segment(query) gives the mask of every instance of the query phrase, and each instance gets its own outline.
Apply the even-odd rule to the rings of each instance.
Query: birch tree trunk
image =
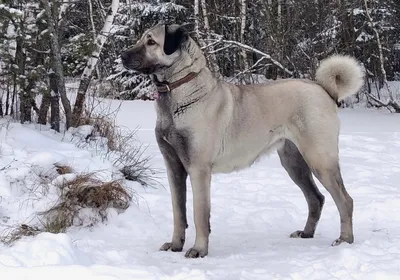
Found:
[[[100,54],[104,45],[108,38],[108,36],[112,27],[115,16],[119,7],[119,0],[113,0],[111,6],[108,11],[106,19],[102,29],[98,35],[93,43],[94,45],[94,49],[91,56],[88,60],[87,64],[82,74],[78,90],[77,96],[74,107],[73,116],[73,126],[78,126],[82,114],[85,101],[86,95],[92,76],[94,70],[98,62]]]
[[[278,17],[278,23],[279,27],[278,25],[280,31],[281,31],[282,25],[282,0],[277,0],[278,2],[278,7],[277,11]]]
[[[247,1],[245,0],[241,0],[240,19],[241,19],[240,34],[240,41],[243,45],[245,42],[245,38],[244,38],[246,26],[247,14]],[[245,71],[250,68],[249,67],[248,59],[246,50],[244,49],[242,49],[241,54],[243,61],[243,70]],[[249,75],[245,74],[245,78],[244,76],[246,82],[250,82],[248,78],[249,78]]]
[[[95,41],[96,39],[96,32],[94,23],[93,14],[93,8],[92,1],[90,0],[88,0],[89,10],[89,16],[91,24],[93,40]]]
[[[247,1],[245,0],[241,0],[241,24],[240,37],[240,41],[243,45],[245,42],[244,35],[246,26],[247,14]],[[244,50],[242,50],[242,55],[244,62],[244,66],[246,70],[247,68],[248,70],[249,66],[247,59],[247,52]]]
[[[50,47],[52,52],[53,58],[53,69],[55,73],[57,86],[61,99],[64,109],[66,120],[66,130],[71,126],[72,117],[71,106],[70,102],[67,97],[62,63],[61,54],[60,48],[58,40],[58,35],[55,29],[56,25],[53,16],[52,9],[50,5],[49,0],[41,0],[44,6],[45,10],[47,16],[48,28],[50,35]]]
[[[218,67],[218,65],[216,55],[214,51],[214,47],[212,45],[210,48],[210,53],[208,56],[210,66],[211,70],[218,79],[220,75],[219,65]],[[204,27],[207,38],[207,39],[211,40],[210,32],[211,32],[208,15],[207,9],[206,0],[201,0],[201,5],[204,22]]]
[[[96,32],[94,20],[93,15],[93,7],[92,0],[88,0],[89,12],[89,16],[91,24],[93,40],[94,43],[96,40]],[[98,79],[100,76],[100,72],[98,68],[98,66],[96,66],[95,69]]]
[[[195,23],[195,27],[194,27],[197,39],[199,43],[200,47],[204,47],[205,45],[205,43],[200,33],[200,13],[199,4],[199,0],[194,0],[194,9]]]

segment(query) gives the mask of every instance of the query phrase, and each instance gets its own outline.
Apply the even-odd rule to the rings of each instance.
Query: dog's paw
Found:
[[[296,231],[291,234],[290,233],[290,238],[311,238],[315,237],[312,235],[314,234],[306,233],[305,232],[301,230],[298,230]]]
[[[347,243],[352,244],[354,242],[354,238],[352,237],[345,238],[341,237],[337,238],[339,239],[334,240],[332,244],[330,245],[333,246],[337,246],[343,243]]]
[[[192,248],[188,250],[185,255],[186,258],[197,258],[201,257],[201,258],[205,257],[208,253],[208,251],[206,250],[201,250],[194,248]]]
[[[159,250],[162,251],[166,251],[171,250],[173,252],[181,252],[183,248],[183,245],[181,244],[175,244],[171,242],[167,242],[165,243],[161,246]]]

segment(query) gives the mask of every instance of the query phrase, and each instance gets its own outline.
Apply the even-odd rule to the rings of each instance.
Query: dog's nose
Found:
[[[129,57],[129,53],[126,51],[121,54],[121,59],[124,61],[128,60]]]

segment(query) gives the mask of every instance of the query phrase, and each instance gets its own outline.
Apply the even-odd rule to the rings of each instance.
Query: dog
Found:
[[[161,246],[160,250],[182,251],[185,241],[185,232],[187,227],[186,208],[186,181],[189,176],[193,192],[194,219],[196,235],[194,246],[184,254],[189,258],[205,257],[208,253],[210,226],[210,185],[212,173],[227,173],[248,167],[261,157],[276,149],[282,165],[292,180],[303,192],[308,205],[308,216],[304,229],[293,232],[289,237],[298,238],[313,238],[324,203],[324,197],[318,189],[313,178],[313,174],[332,196],[340,215],[340,236],[331,245],[335,246],[344,242],[353,243],[353,200],[346,190],[342,178],[339,165],[338,139],[340,127],[337,111],[337,102],[359,91],[363,84],[364,72],[360,64],[353,57],[342,55],[334,55],[323,60],[316,71],[315,81],[304,79],[283,79],[262,84],[236,85],[215,78],[207,66],[205,57],[200,48],[183,27],[177,24],[163,25],[159,24],[146,31],[135,45],[122,52],[121,61],[125,68],[149,75],[157,89],[159,96],[155,103],[157,115],[155,134],[157,142],[165,163],[171,193],[174,227],[171,241]]]

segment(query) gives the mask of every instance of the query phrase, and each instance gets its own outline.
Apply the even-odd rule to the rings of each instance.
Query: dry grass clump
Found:
[[[62,175],[74,173],[73,168],[67,165],[63,165],[55,164],[55,167],[58,174]]]
[[[84,118],[82,120],[82,124],[93,126],[93,130],[86,138],[86,140],[92,139],[96,137],[102,137],[107,139],[107,147],[108,151],[107,156],[113,161],[114,165],[118,166],[119,170],[123,175],[126,180],[134,181],[139,183],[143,186],[154,186],[159,184],[155,174],[159,172],[150,166],[150,160],[152,159],[144,154],[146,147],[135,140],[137,130],[122,130],[116,125],[112,119],[107,116],[98,116],[92,113],[93,114],[86,113]]]
[[[65,180],[56,186],[60,189],[60,196],[56,204],[48,210],[38,213],[40,224],[39,226],[32,226],[25,224],[14,226],[7,229],[0,235],[0,242],[7,245],[11,245],[23,237],[28,236],[34,236],[42,232],[59,233],[63,233],[72,225],[80,226],[84,225],[89,226],[93,226],[99,222],[103,222],[107,220],[107,209],[112,208],[120,212],[125,211],[130,205],[132,198],[130,194],[123,188],[120,181],[103,182],[95,177],[94,174],[77,175],[73,180]]]
[[[120,181],[103,182],[92,177],[92,173],[87,175],[81,175],[76,177],[78,178],[66,183],[66,186],[67,190],[63,196],[67,202],[84,207],[97,208],[99,209],[114,208],[122,210],[126,210],[129,206],[129,202],[131,201],[131,197],[121,185]]]
[[[86,141],[92,137],[102,137],[107,139],[107,147],[109,151],[115,151],[119,150],[118,147],[118,138],[120,137],[120,133],[113,119],[106,115],[98,115],[94,113],[85,112],[80,119],[79,126],[84,125],[89,125],[93,127],[91,134],[87,136]]]
[[[56,179],[59,175],[63,175],[67,174],[74,173],[73,169],[70,166],[57,163],[48,169],[44,169],[43,166],[33,165],[31,167],[32,176],[30,177],[30,181],[26,182],[24,186],[26,191],[29,195],[28,198],[20,201],[21,205],[32,205],[39,200],[47,195],[54,179]]]
[[[4,230],[0,236],[0,242],[4,243],[4,244],[9,246],[13,244],[15,242],[26,236],[35,236],[43,231],[37,227],[33,227],[25,224],[21,224],[19,225],[12,226]]]
[[[136,134],[138,130],[136,129],[131,130],[127,128],[121,128],[116,123],[116,118],[121,106],[114,108],[108,107],[94,97],[88,100],[88,106],[80,120],[79,125],[87,125],[91,127],[88,135],[80,136],[84,139],[86,143],[94,144],[96,149],[99,148],[100,153],[106,148],[105,157],[112,161],[123,175],[126,180],[135,181],[144,186],[153,186],[161,184],[154,175],[160,171],[153,169],[150,165],[151,158],[145,155],[146,147],[137,141]]]
[[[106,209],[113,208],[120,212],[126,210],[129,206],[132,198],[122,186],[120,181],[103,182],[95,178],[93,174],[85,174],[79,175],[74,179],[69,181],[65,181],[59,186],[62,191],[58,203],[46,211],[39,213],[46,219],[44,225],[50,229],[45,231],[56,232],[60,232],[71,226],[81,219],[80,214],[80,210],[90,207],[96,216],[101,217],[101,221],[107,220]],[[92,225],[99,221],[93,220],[91,224]]]
[[[113,164],[116,166],[120,166],[119,170],[123,175],[126,180],[133,181],[137,182],[146,187],[153,186],[153,187],[160,184],[158,180],[157,173],[161,172],[151,167],[150,163],[151,157],[144,155],[145,148],[139,146],[130,149],[126,148],[124,153],[120,153],[118,157],[114,160]]]

